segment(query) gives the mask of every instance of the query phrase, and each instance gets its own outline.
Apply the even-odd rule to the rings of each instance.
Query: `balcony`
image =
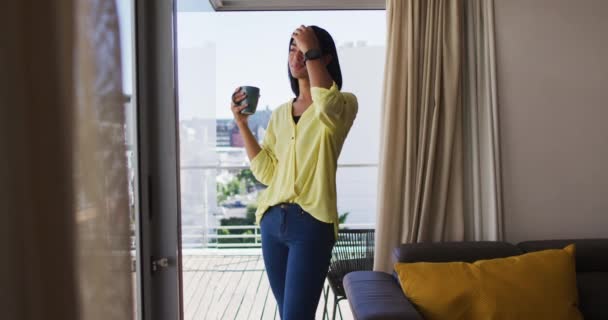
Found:
[[[234,248],[237,244],[222,244],[220,240],[218,245],[212,248],[194,249],[183,249],[183,294],[185,319],[279,319],[277,305],[270,289],[261,253],[259,227],[255,226],[230,226],[231,229],[238,229],[251,228],[255,230],[253,235],[243,235],[244,239],[253,239],[254,243],[250,243],[244,248]],[[316,319],[330,319],[333,309],[333,295],[327,282],[318,306]],[[340,303],[340,311],[337,315],[336,319],[353,319],[348,302],[345,300]],[[239,235],[216,235],[217,239],[234,239]],[[370,228],[370,225],[343,225],[344,228]],[[325,307],[328,313],[323,317]]]
[[[182,248],[183,304],[185,319],[279,319],[276,302],[270,289],[261,252],[261,237],[259,225],[220,225],[222,213],[218,211],[216,183],[218,174],[225,172],[235,173],[249,167],[242,165],[234,166],[181,166],[182,186],[182,217],[185,213],[200,218],[195,222],[186,223],[182,220]],[[338,166],[338,197],[348,204],[362,203],[369,206],[359,210],[367,211],[375,209],[375,187],[370,189],[368,185],[375,185],[377,164],[350,164]],[[320,298],[316,319],[331,319],[334,297],[327,283]],[[340,302],[341,312],[337,314],[337,319],[353,319],[347,300]],[[341,223],[340,228],[374,228],[371,222],[359,223]],[[340,183],[352,188],[340,188]],[[135,237],[131,242],[135,250]],[[328,313],[323,317],[325,309]]]

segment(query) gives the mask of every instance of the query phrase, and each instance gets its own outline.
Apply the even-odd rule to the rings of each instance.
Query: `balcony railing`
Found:
[[[218,249],[225,248],[260,248],[261,244],[261,240],[260,227],[255,225],[219,226],[208,228],[196,225],[192,226],[182,225],[182,242],[185,248],[214,248]],[[184,165],[180,167],[181,171],[210,170],[238,170],[249,169],[249,165],[238,165],[228,166],[227,165]],[[378,164],[370,163],[353,163],[349,164],[338,164],[338,169],[343,168],[369,168],[378,167]],[[341,229],[347,228],[351,229],[360,228],[374,228],[373,224],[365,223],[348,223],[339,225]],[[232,234],[233,230],[251,231],[246,234]],[[132,248],[135,249],[135,237],[133,236],[131,240]],[[226,230],[229,234],[220,234],[217,230]],[[235,243],[230,243],[226,241],[239,241]],[[201,214],[212,214],[209,212],[205,212]]]
[[[182,240],[189,240],[188,242],[200,243],[200,247],[213,248],[261,248],[261,238],[260,227],[256,225],[250,225],[248,226],[222,226],[215,228],[209,228],[207,234],[204,233],[204,228],[200,226],[186,226],[182,227]],[[373,224],[341,224],[339,229],[363,229],[374,228]],[[233,230],[251,230],[253,234],[217,234],[218,229]],[[241,240],[250,239],[250,242],[234,243],[223,243],[221,239],[239,239]]]

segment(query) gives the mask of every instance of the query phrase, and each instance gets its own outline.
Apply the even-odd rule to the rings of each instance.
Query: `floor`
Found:
[[[183,259],[183,275],[184,309],[185,319],[189,320],[208,319],[279,319],[276,303],[270,289],[261,254],[255,251],[236,253],[225,253],[227,250],[221,250],[225,252],[188,254],[184,252]],[[324,294],[321,295],[316,319],[331,319],[331,314],[333,310],[333,295],[328,287],[328,316],[323,317],[323,311],[325,303]],[[336,319],[353,319],[348,302],[345,300],[340,303],[342,318],[337,314]]]

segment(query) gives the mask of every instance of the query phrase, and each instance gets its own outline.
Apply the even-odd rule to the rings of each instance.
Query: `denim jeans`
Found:
[[[335,241],[333,224],[319,221],[296,204],[281,204],[269,208],[265,213],[261,221],[262,252],[270,285],[278,306],[280,315],[282,320],[315,320],[315,315],[324,283],[328,270],[332,252]]]

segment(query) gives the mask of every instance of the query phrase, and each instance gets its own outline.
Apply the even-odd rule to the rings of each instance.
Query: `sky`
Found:
[[[131,16],[132,14],[131,1],[116,0],[119,22],[120,41],[123,77],[123,89],[126,94],[132,94],[132,82],[133,52],[132,48],[133,34],[134,29],[132,25],[132,20]]]
[[[200,48],[215,46],[215,80],[213,84],[215,90],[213,99],[216,105],[214,113],[216,118],[230,118],[230,97],[235,88],[242,85],[251,85],[260,87],[261,95],[258,108],[268,107],[272,110],[293,97],[287,75],[287,57],[290,34],[300,25],[317,25],[327,30],[333,37],[340,52],[340,47],[346,43],[364,41],[368,46],[384,45],[386,36],[385,11],[366,11],[317,11],[263,12],[177,12],[177,43],[179,54],[187,48]],[[117,1],[121,28],[121,41],[123,61],[123,86],[126,93],[132,93],[132,21],[130,13],[130,1]],[[192,118],[202,114],[198,105],[189,103],[180,106],[180,119]],[[208,62],[203,59],[188,59],[188,65],[181,65],[178,67],[199,70],[203,74],[208,68]],[[201,94],[212,94],[204,91],[208,86],[201,85]],[[210,108],[205,105],[201,104],[200,108]],[[201,78],[208,75],[201,74]]]
[[[365,41],[369,45],[383,45],[385,41],[385,11],[344,11],[300,12],[240,12],[236,13],[214,12],[179,12],[177,19],[177,32],[178,50],[195,47],[201,47],[213,43],[216,48],[216,82],[216,108],[215,112],[218,119],[231,117],[229,106],[231,93],[240,85],[251,85],[260,87],[261,95],[258,108],[268,106],[273,109],[291,98],[293,94],[290,89],[287,74],[287,57],[289,40],[292,32],[300,25],[317,25],[327,30],[333,37],[338,47],[347,42]],[[190,67],[197,68],[196,63],[189,59]],[[362,23],[351,23],[358,20]],[[190,109],[183,112],[192,112]]]

